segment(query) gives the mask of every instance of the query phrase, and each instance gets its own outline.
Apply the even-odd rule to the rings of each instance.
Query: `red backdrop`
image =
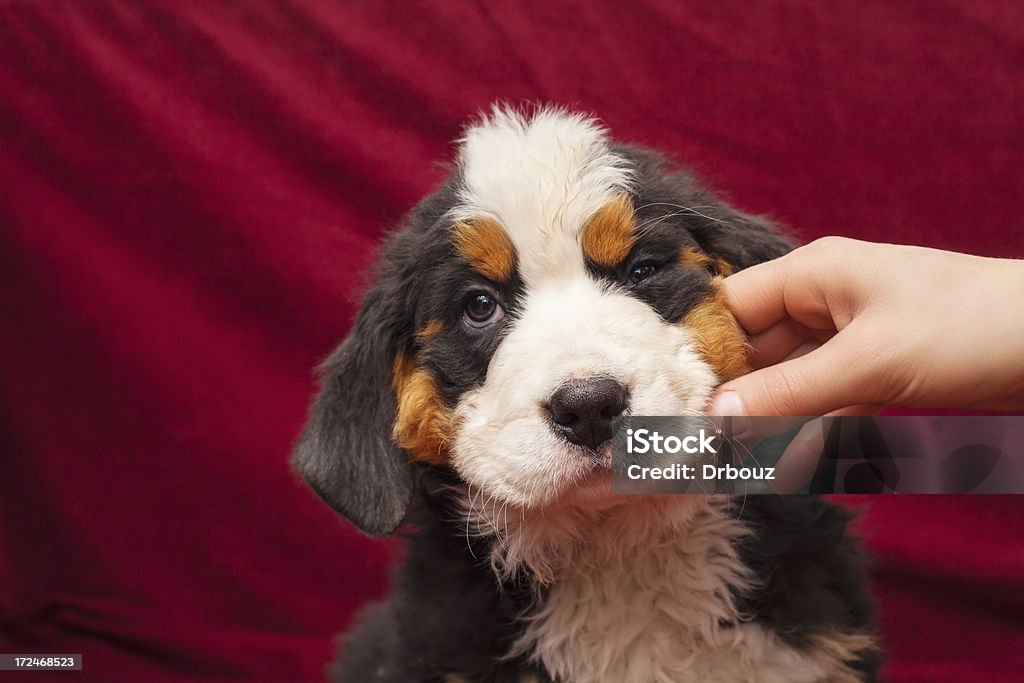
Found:
[[[774,215],[806,239],[830,233],[1012,256],[1024,254],[1024,6],[1017,2],[785,3],[548,3],[546,7],[465,2],[407,3],[68,1],[0,1],[0,652],[83,652],[87,671],[75,680],[173,680],[186,676],[319,679],[336,633],[364,601],[383,592],[389,547],[361,538],[290,476],[286,460],[314,387],[311,369],[347,331],[359,278],[381,233],[443,177],[440,167],[466,118],[495,99],[552,101],[596,112],[622,138],[676,153],[745,209]],[[875,499],[863,525],[877,558],[875,577],[892,681],[1012,681],[1024,664],[1024,498],[967,496]]]

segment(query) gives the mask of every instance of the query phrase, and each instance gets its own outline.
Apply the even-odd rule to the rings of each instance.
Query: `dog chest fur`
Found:
[[[548,548],[563,547],[562,557],[545,559],[547,566],[557,565],[555,580],[540,607],[526,619],[526,628],[514,650],[539,660],[546,670],[565,683],[594,683],[605,681],[735,682],[744,681],[807,683],[824,680],[826,673],[818,663],[782,642],[758,624],[744,622],[735,597],[751,589],[755,579],[739,557],[738,544],[750,533],[726,499],[688,496],[621,510],[590,513],[586,543],[548,543]]]

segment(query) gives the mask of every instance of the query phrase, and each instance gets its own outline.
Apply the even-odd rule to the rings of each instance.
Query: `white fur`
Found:
[[[625,294],[607,291],[585,276],[543,282],[532,288],[521,305],[522,313],[492,357],[484,384],[463,396],[458,406],[451,461],[461,476],[474,487],[517,506],[532,507],[549,503],[600,465],[552,431],[544,406],[549,396],[567,380],[594,377],[613,377],[629,389],[629,412],[639,415],[695,414],[702,409],[715,382],[714,375],[693,349],[688,334],[682,327],[665,324],[649,306]]]
[[[528,626],[512,652],[531,654],[555,679],[569,683],[627,682],[732,683],[747,681],[765,683],[813,683],[825,680],[828,674],[819,664],[779,641],[775,635],[756,625],[742,622],[733,595],[749,588],[753,579],[736,554],[736,542],[750,532],[732,514],[725,499],[696,496],[675,496],[610,504],[606,507],[580,506],[546,513],[545,519],[509,523],[505,547],[516,544],[516,537],[523,534],[532,548],[546,548],[544,563],[552,573],[551,584],[539,611],[529,617]],[[573,521],[557,520],[561,515],[570,515]],[[735,626],[723,629],[722,621]]]
[[[803,683],[821,680],[827,673],[758,626],[742,623],[733,598],[752,581],[736,552],[736,542],[748,533],[722,500],[693,496],[640,497],[611,495],[607,461],[597,461],[553,432],[544,409],[551,394],[567,380],[610,376],[628,387],[630,413],[638,415],[692,415],[701,412],[716,382],[715,374],[696,352],[685,328],[665,323],[649,306],[615,287],[601,284],[586,272],[579,234],[591,215],[629,185],[632,173],[610,148],[603,129],[593,121],[556,110],[543,110],[530,117],[500,108],[464,135],[459,157],[464,186],[454,217],[493,216],[504,226],[516,248],[525,290],[507,324],[506,334],[492,358],[484,384],[462,397],[457,408],[450,461],[468,486],[465,496],[467,532],[495,537],[492,565],[501,576],[522,571],[548,592],[512,652],[531,655],[562,683],[677,681]],[[724,630],[721,621],[737,624]]]
[[[459,155],[464,187],[456,215],[467,217],[484,213],[500,219],[515,246],[525,290],[505,337],[490,362],[485,383],[459,400],[451,461],[461,476],[489,500],[527,507],[547,504],[593,471],[597,464],[552,431],[544,408],[549,398],[566,380],[605,377],[615,378],[629,389],[629,413],[641,415],[695,414],[702,409],[715,383],[715,376],[694,349],[684,328],[665,323],[652,308],[619,290],[598,283],[586,271],[579,232],[593,214],[630,184],[631,170],[610,149],[604,130],[594,121],[558,110],[542,110],[527,118],[507,109],[496,108],[491,116],[465,133]]]

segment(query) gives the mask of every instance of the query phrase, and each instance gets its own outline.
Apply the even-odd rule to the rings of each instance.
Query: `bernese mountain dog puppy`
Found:
[[[391,598],[368,608],[344,640],[334,674],[344,683],[385,682],[844,683],[875,681],[878,659],[862,557],[846,530],[849,513],[819,498],[795,496],[616,495],[611,492],[609,458],[613,419],[623,415],[700,415],[716,385],[746,371],[745,338],[718,294],[721,277],[788,252],[792,244],[761,219],[737,211],[701,187],[692,176],[652,151],[615,143],[594,119],[550,107],[527,112],[498,107],[464,132],[451,179],[417,206],[387,242],[353,328],[322,366],[322,386],[294,454],[294,466],[320,497],[369,535],[383,536],[402,528],[409,537]]]

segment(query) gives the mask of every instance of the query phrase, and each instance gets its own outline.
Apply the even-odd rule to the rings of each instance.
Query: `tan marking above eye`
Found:
[[[396,398],[396,416],[392,434],[395,443],[409,453],[411,459],[441,465],[448,460],[447,442],[452,431],[452,413],[443,403],[434,378],[428,370],[419,366],[409,354],[400,353],[394,362],[392,374],[392,383]]]
[[[453,229],[453,239],[458,253],[480,274],[493,281],[507,281],[512,275],[516,267],[517,257],[515,248],[505,229],[495,218],[482,216],[470,220],[456,222]]]
[[[740,376],[749,371],[747,360],[747,345],[745,335],[725,304],[724,297],[719,286],[721,278],[714,278],[713,283],[713,293],[690,310],[681,323],[691,332],[698,352],[708,363],[715,372],[720,382],[725,382]]]
[[[627,258],[635,242],[635,223],[634,208],[628,194],[622,193],[604,205],[592,216],[584,227],[581,236],[581,245],[584,253],[589,260],[601,266],[615,267]]]

